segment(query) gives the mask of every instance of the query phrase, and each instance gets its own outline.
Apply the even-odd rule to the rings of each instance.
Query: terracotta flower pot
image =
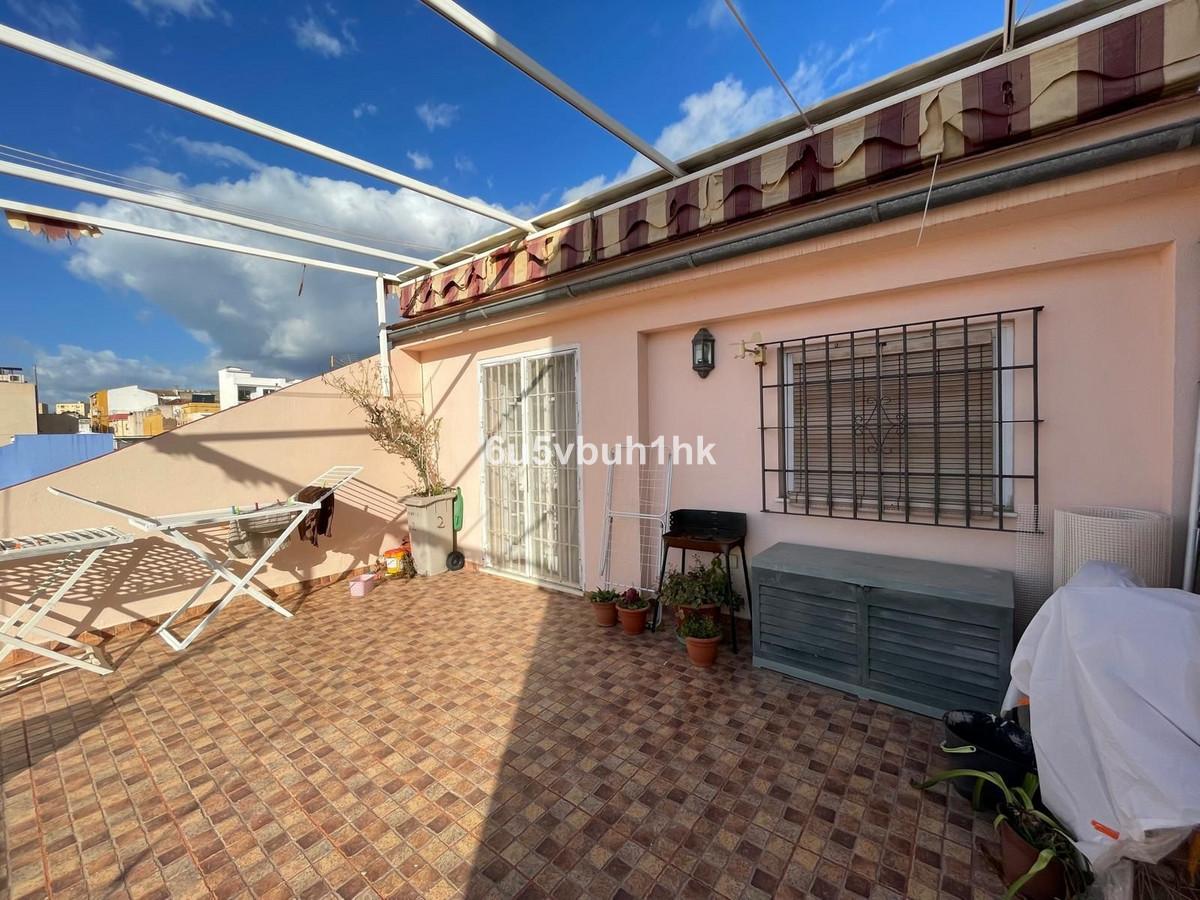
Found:
[[[604,627],[611,627],[615,626],[617,619],[615,602],[609,602],[605,603],[597,602],[592,602],[591,605],[595,615],[597,625]]]
[[[644,631],[648,612],[648,608],[638,609],[628,609],[617,606],[617,614],[620,619],[624,632],[629,635],[639,635]]]
[[[705,638],[687,637],[686,642],[688,656],[692,663],[698,667],[706,668],[714,665],[717,655],[720,641],[720,637]]]
[[[1003,821],[998,828],[1001,847],[1003,879],[1006,885],[1011,884],[1026,873],[1038,857],[1038,852],[1022,838],[1007,822]],[[1065,875],[1062,863],[1053,859],[1048,866],[1032,878],[1022,887],[1019,896],[1031,900],[1051,900],[1066,895]]]

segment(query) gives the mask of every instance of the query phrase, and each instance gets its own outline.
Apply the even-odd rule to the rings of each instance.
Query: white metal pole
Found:
[[[168,211],[196,217],[296,240],[421,267],[431,271],[437,268],[436,264],[426,260],[296,229],[249,217],[192,204],[169,197],[145,193],[108,185],[72,176],[0,160],[0,173]]]
[[[1184,567],[1182,586],[1184,591],[1194,591],[1198,545],[1200,535],[1198,528],[1200,524],[1200,401],[1198,401],[1196,430],[1191,487]]]
[[[85,55],[0,24],[0,44],[74,70],[275,142],[504,223],[531,233],[536,230],[532,223],[476,200],[469,199],[295,134]]]
[[[102,229],[161,239],[184,244],[238,253],[273,260],[292,263],[373,278],[380,277],[382,273],[373,270],[237,244],[135,225],[111,219],[0,199],[0,209],[12,212],[58,220],[67,224],[76,223],[89,224]]]
[[[1002,37],[1002,52],[1006,53],[1010,51],[1015,47],[1016,9],[1016,0],[1004,0],[1004,21]]]
[[[674,162],[544,67],[453,0],[421,0],[430,8],[520,70],[642,155],[676,178],[683,177],[687,174]]]
[[[380,275],[376,280],[376,297],[378,321],[379,365],[382,397],[391,397],[391,375],[389,353],[388,328],[386,304],[386,292],[385,279]]]

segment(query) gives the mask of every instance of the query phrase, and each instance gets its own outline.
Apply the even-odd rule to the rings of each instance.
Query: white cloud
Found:
[[[305,19],[301,21],[293,19],[289,21],[297,46],[328,58],[338,58],[357,50],[357,42],[351,30],[352,19],[341,19],[335,24],[329,24],[322,20],[309,8]],[[336,10],[331,6],[327,6],[328,11],[336,17]]]
[[[416,114],[426,126],[430,132],[440,127],[448,127],[458,118],[459,106],[443,102],[426,101],[415,108]]]
[[[209,19],[218,18],[227,24],[232,21],[230,14],[212,0],[129,0],[130,5],[148,18],[160,25],[169,24],[176,15],[182,18]]]
[[[180,136],[173,138],[173,142],[194,158],[209,161],[223,167],[237,167],[255,171],[263,168],[263,164],[244,151],[232,146],[217,142],[196,141]]]
[[[354,107],[352,111],[353,118],[358,119],[368,116],[375,116],[378,112],[378,108],[376,104],[369,102],[361,102]]]
[[[767,86],[751,91],[737,78],[729,75],[706,91],[688,96],[680,105],[682,116],[664,128],[653,145],[671,159],[679,160],[705,148],[747,133],[766,123],[792,113],[794,108],[779,87]],[[802,106],[807,107],[857,83],[865,74],[870,50],[879,44],[887,31],[873,30],[837,51],[824,44],[815,44],[799,62],[789,81],[789,88]],[[636,154],[627,167],[613,177],[595,175],[563,192],[561,201],[568,202],[588,196],[606,187],[653,169],[654,165],[642,156]]]
[[[682,117],[664,128],[654,143],[655,147],[673,159],[680,159],[708,146],[747,132],[786,113],[790,107],[780,91],[766,86],[750,93],[739,80],[731,76],[715,84],[706,92],[690,95],[681,104]],[[562,198],[564,203],[587,196],[607,186],[653,169],[653,164],[638,154],[624,170],[612,178],[601,175],[594,176],[564,192]]]
[[[101,389],[136,384],[145,388],[194,388],[215,387],[218,364],[215,360],[205,360],[194,365],[179,367],[146,358],[123,357],[108,349],[94,350],[71,344],[60,344],[54,352],[40,351],[36,355],[39,397],[43,402],[52,403],[70,400],[86,400],[91,393]]]
[[[734,20],[723,0],[703,0],[688,18],[688,25],[693,28],[704,27],[715,30],[734,24]]]
[[[789,87],[802,107],[807,107],[853,86],[862,79],[868,64],[867,55],[872,48],[878,45],[886,34],[886,29],[876,29],[850,43],[839,51],[823,43],[815,44],[798,63],[795,71],[789,79]]]
[[[476,165],[470,156],[463,154],[456,154],[453,161],[453,165],[458,172],[462,174],[474,174],[478,171]]]
[[[304,275],[304,292],[297,296],[302,271],[294,265],[110,232],[63,250],[72,274],[110,290],[139,295],[190,333],[220,362],[296,376],[317,372],[332,352],[340,357],[370,352],[375,333],[374,287],[368,279],[310,268]],[[125,174],[199,194],[209,203],[255,210],[260,215],[288,217],[351,233],[349,239],[428,257],[498,230],[497,223],[409,191],[365,187],[351,182],[303,175],[286,168],[263,166],[239,178],[192,185],[175,174],[144,168]],[[402,264],[335,251],[147,208],[112,201],[81,206],[82,210],[143,225],[393,271]]]
[[[432,158],[427,154],[419,151],[411,150],[406,153],[414,168],[419,171],[430,170],[433,166]]]
[[[13,13],[39,33],[71,49],[100,60],[109,61],[116,57],[116,52],[104,43],[86,41],[87,31],[82,10],[74,0],[64,0],[60,2],[37,2],[33,0],[8,0],[7,4]]]

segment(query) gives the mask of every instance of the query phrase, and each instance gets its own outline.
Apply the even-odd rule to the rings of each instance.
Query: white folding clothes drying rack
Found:
[[[0,564],[57,556],[63,557],[60,563],[12,613],[0,620],[0,664],[15,650],[27,651],[52,660],[46,670],[56,670],[74,667],[100,674],[113,672],[113,666],[102,649],[43,628],[40,624],[91,567],[106,548],[130,542],[133,536],[109,526],[70,531],[6,538],[0,538]],[[0,678],[0,689],[18,683],[31,672],[26,668]],[[71,655],[40,642],[65,645],[83,653]],[[73,566],[73,570],[62,579],[64,572]],[[60,578],[61,582],[52,590],[53,583]]]
[[[98,509],[125,517],[131,525],[142,531],[160,534],[189,552],[212,571],[212,575],[177,609],[157,628],[157,634],[175,651],[185,650],[232,600],[243,594],[247,594],[269,609],[285,618],[292,618],[292,613],[278,604],[251,582],[299,526],[307,514],[320,508],[324,500],[362,471],[362,466],[335,466],[305,486],[323,488],[322,493],[312,502],[300,502],[296,493],[285,501],[251,507],[235,506],[161,516],[151,516],[119,507],[102,501],[85,498],[51,487],[50,492]],[[201,544],[186,535],[185,530],[201,527],[250,521],[269,517],[290,517],[282,531],[240,577],[228,568],[230,557],[220,562]],[[175,637],[169,630],[217,580],[224,580],[230,585],[196,626],[182,639]]]

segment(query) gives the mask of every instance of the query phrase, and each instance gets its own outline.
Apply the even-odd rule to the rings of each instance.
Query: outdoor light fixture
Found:
[[[702,378],[706,378],[715,367],[715,339],[708,329],[702,327],[695,335],[692,340],[692,369]]]

